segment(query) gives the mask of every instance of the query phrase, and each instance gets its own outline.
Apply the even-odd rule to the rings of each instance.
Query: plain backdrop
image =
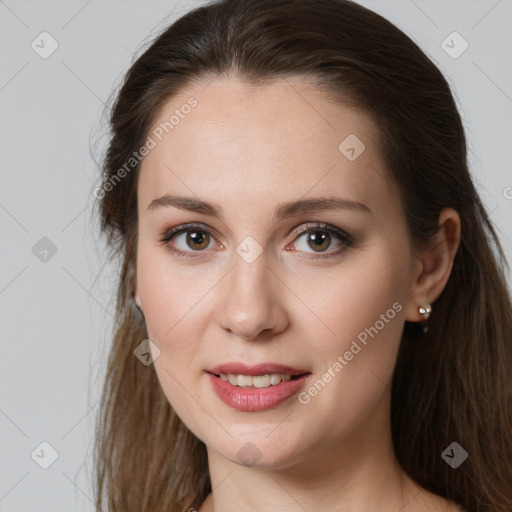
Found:
[[[0,138],[1,142],[0,193],[1,264],[0,269],[1,354],[0,367],[0,512],[50,511],[54,512],[93,511],[92,443],[102,375],[109,342],[115,269],[108,265],[92,216],[92,190],[99,174],[95,161],[103,150],[101,114],[108,99],[137,52],[171,21],[202,2],[94,0],[48,1],[0,0]],[[384,15],[412,37],[447,75],[456,96],[469,141],[471,171],[500,234],[508,257],[512,256],[512,174],[510,170],[512,111],[512,61],[506,56],[512,46],[512,0],[365,0],[360,3]]]

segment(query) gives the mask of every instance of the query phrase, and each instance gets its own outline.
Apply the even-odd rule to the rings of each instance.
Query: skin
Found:
[[[390,179],[379,151],[378,131],[372,119],[361,111],[333,102],[303,78],[281,80],[255,88],[234,77],[219,77],[210,84],[196,84],[185,89],[167,103],[153,125],[164,122],[193,95],[199,104],[143,159],[138,185],[139,234],[134,298],[145,316],[149,337],[161,352],[153,365],[165,395],[186,426],[206,444],[213,491],[201,507],[200,512],[333,510],[397,512],[456,510],[455,505],[424,490],[409,479],[397,464],[390,437],[390,385],[404,321],[421,321],[418,306],[433,303],[446,285],[460,239],[460,218],[452,208],[441,210],[437,244],[418,255],[413,253],[398,190]],[[293,397],[274,409],[260,412],[240,412],[225,405],[214,392],[204,370],[223,362],[276,362],[311,371],[310,383],[318,380],[349,347],[357,335],[374,324],[397,302],[402,308],[306,406]],[[275,223],[271,215],[279,204],[300,199],[335,196],[359,202],[371,209],[326,210],[314,213],[301,212]],[[192,196],[222,207],[223,219],[170,206],[148,209],[150,202],[166,194]],[[348,232],[356,241],[349,247],[332,236],[317,253],[307,232],[296,235],[297,227],[323,222]],[[186,223],[199,223],[212,237],[199,249],[182,234],[164,244],[160,240],[164,230]],[[352,162],[337,147],[351,133],[365,143],[365,150]],[[250,235],[264,251],[250,264],[237,254],[236,247]],[[242,462],[236,454],[248,442],[257,447],[260,457],[254,466]],[[200,257],[183,259],[168,251],[170,246]],[[318,254],[331,254],[325,259],[311,259]]]

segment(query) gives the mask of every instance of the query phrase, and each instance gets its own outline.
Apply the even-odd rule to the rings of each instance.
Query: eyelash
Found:
[[[337,256],[344,251],[344,248],[353,246],[355,241],[353,237],[339,228],[323,223],[317,223],[312,225],[310,224],[299,227],[295,232],[295,236],[294,241],[302,235],[306,233],[319,231],[328,233],[343,243],[343,247],[335,252],[329,252],[325,254],[317,254],[306,258],[315,260],[329,258]],[[214,238],[212,234],[209,230],[198,224],[185,224],[164,231],[161,236],[160,241],[163,244],[167,244],[174,238],[180,234],[195,230],[199,231],[203,233],[207,233]],[[183,251],[167,245],[167,249],[177,256],[186,259],[192,259],[201,258],[205,250],[201,251]],[[189,255],[189,252],[196,252],[198,255]]]

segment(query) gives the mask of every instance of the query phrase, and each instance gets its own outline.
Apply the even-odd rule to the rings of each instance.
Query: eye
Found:
[[[314,226],[306,225],[302,226],[297,230],[298,236],[293,243],[300,252],[311,253],[310,249],[317,254],[312,258],[324,258],[336,255],[343,251],[344,248],[353,244],[353,239],[350,235],[336,227],[325,224],[315,224]],[[338,250],[330,251],[326,252],[333,245],[338,246]]]
[[[207,249],[211,248],[211,243],[215,243],[215,240],[209,231],[200,226],[194,225],[183,225],[166,231],[160,241],[166,244],[170,251],[179,256],[193,258],[198,256],[190,254],[192,252],[203,252]],[[172,241],[172,245],[168,243]]]
[[[191,249],[195,251],[207,249],[212,239],[209,232],[196,229],[190,229],[174,237],[175,243],[180,250],[184,250]],[[181,242],[186,246],[179,247],[180,238],[182,238]]]
[[[354,241],[353,237],[340,229],[330,225],[317,223],[300,226],[295,232],[296,237],[292,243],[300,252],[311,254],[310,248],[316,254],[306,257],[310,259],[330,258],[337,255],[343,251],[345,247],[353,245]],[[174,227],[165,231],[160,238],[161,243],[166,245],[169,251],[180,257],[190,259],[203,257],[204,253],[215,245],[216,241],[210,231],[200,225],[190,224]],[[334,243],[339,249],[332,251],[327,251]],[[288,245],[285,250],[290,250]]]

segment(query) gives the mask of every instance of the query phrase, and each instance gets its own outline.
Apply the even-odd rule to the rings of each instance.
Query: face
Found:
[[[219,78],[209,85],[191,86],[169,101],[156,120],[151,135],[154,145],[142,163],[138,185],[139,235],[138,239],[136,298],[144,314],[150,338],[160,352],[153,365],[167,399],[189,429],[216,453],[233,462],[273,468],[289,467],[315,455],[351,445],[356,438],[376,439],[388,428],[389,390],[414,274],[415,263],[397,188],[389,179],[378,146],[378,132],[370,116],[329,100],[322,92],[298,77],[255,89],[234,78]]]

